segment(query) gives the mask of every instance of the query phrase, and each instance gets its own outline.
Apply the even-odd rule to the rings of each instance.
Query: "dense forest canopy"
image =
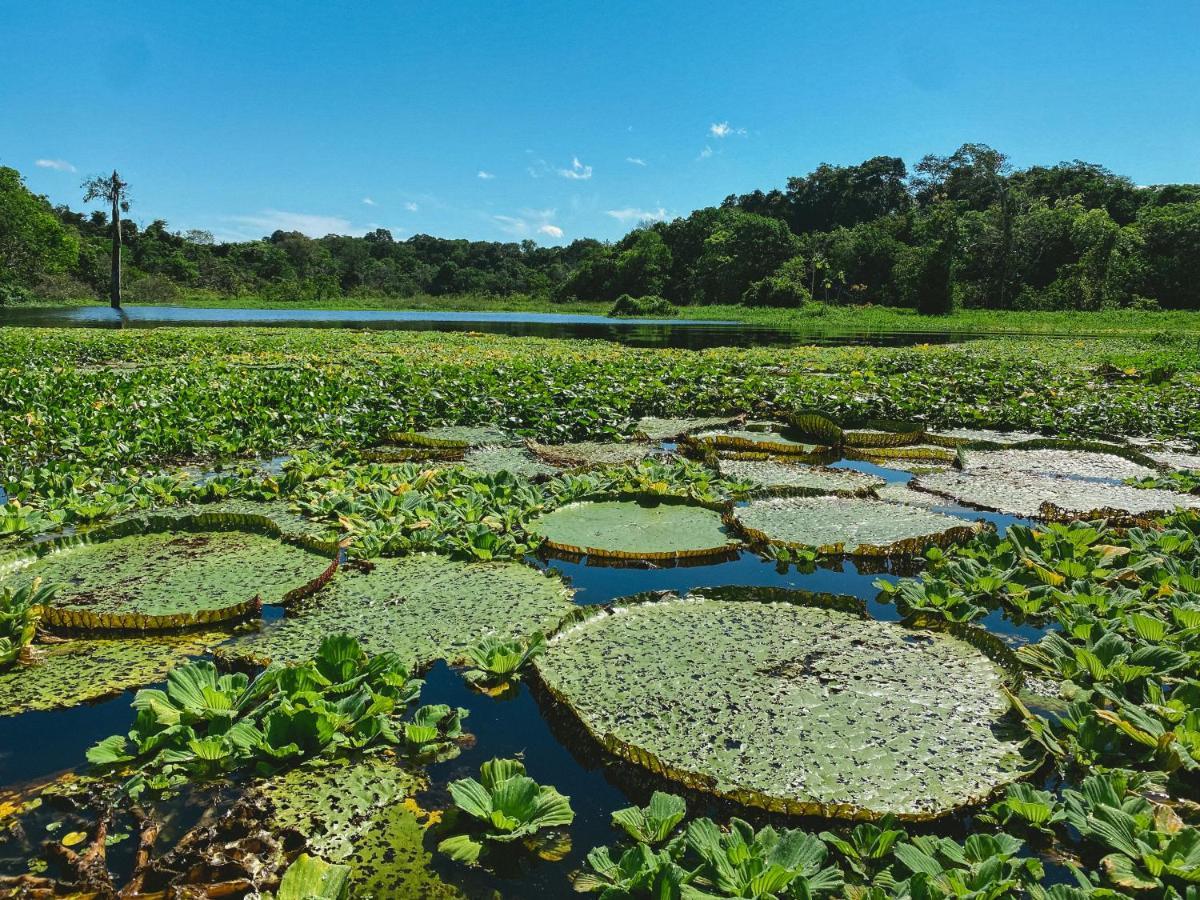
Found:
[[[587,239],[560,246],[444,239],[421,234],[399,242],[383,228],[361,237],[330,235],[317,239],[282,230],[256,241],[221,243],[204,231],[173,232],[161,218],[142,228],[125,218],[121,223],[128,299],[163,302],[199,292],[290,301],[379,296],[529,294],[553,298],[611,302],[623,296],[662,298],[674,304],[735,304],[798,308],[812,302],[885,304],[938,313],[953,307],[1016,309],[1200,308],[1200,184],[1141,186],[1098,165],[1077,161],[1015,170],[1003,154],[983,144],[965,144],[949,156],[926,156],[910,170],[901,158],[881,156],[850,166],[822,165],[808,175],[790,178],[784,188],[738,195],[673,221],[642,224],[614,244]],[[110,224],[105,212],[79,213],[29,192],[16,169],[0,167],[0,301],[100,298],[108,281]]]

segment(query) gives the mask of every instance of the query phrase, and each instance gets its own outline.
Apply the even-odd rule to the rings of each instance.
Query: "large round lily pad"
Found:
[[[556,475],[559,471],[556,467],[543,462],[524,448],[497,446],[487,446],[470,449],[464,457],[463,465],[468,469],[486,474],[496,474],[504,472],[528,478]]]
[[[640,461],[651,454],[651,449],[644,443],[579,442],[564,444],[548,445],[530,441],[528,447],[539,457],[549,463],[564,468],[576,468],[613,465],[623,465]]]
[[[778,812],[872,819],[891,813],[908,820],[931,819],[978,802],[1030,770],[1019,739],[1007,736],[1006,669],[967,641],[948,634],[875,621],[829,605],[800,606],[815,599],[803,592],[753,592],[751,600],[717,599],[740,589],[635,602],[596,612],[555,636],[536,666],[549,694],[572,709],[588,731],[609,751],[692,788]],[[797,602],[763,602],[765,596],[787,597]]]
[[[488,632],[520,637],[551,628],[574,607],[563,581],[520,563],[461,562],[432,554],[417,554],[376,560],[368,571],[348,566],[329,587],[307,601],[290,609],[285,619],[263,625],[259,631],[242,637],[217,651],[223,657],[261,662],[293,662],[311,658],[326,635],[342,631],[356,637],[368,653],[393,651],[421,666],[443,657],[456,662],[466,647]]]
[[[44,611],[43,622],[58,628],[160,630],[239,619],[256,612],[261,604],[287,602],[315,589],[332,575],[336,562],[267,534],[237,530],[214,531],[180,530],[142,533],[94,533],[85,538],[70,538],[35,546],[31,553],[9,562],[2,571],[0,583],[20,587],[40,577],[44,584],[60,586],[52,605]],[[138,527],[140,523],[128,522],[126,528]]]
[[[1155,474],[1155,470],[1118,455],[1106,453],[1058,449],[1007,449],[999,450],[967,451],[964,455],[964,470],[970,472],[978,470],[1003,470],[1053,476],[1117,480],[1149,477]]]
[[[760,489],[771,493],[809,495],[827,494],[868,495],[875,489],[885,484],[884,479],[852,470],[808,466],[780,460],[746,460],[731,459],[718,461],[720,473],[726,479],[752,483]]]
[[[732,522],[752,540],[784,546],[815,549],[822,553],[864,556],[884,556],[917,554],[932,546],[942,546],[969,538],[980,530],[979,524],[923,509],[871,499],[824,496],[757,499],[733,511]]]
[[[397,445],[435,449],[464,450],[470,447],[493,445],[504,445],[514,443],[515,439],[511,433],[495,426],[456,426],[435,427],[421,431],[393,432],[386,436],[389,441]]]
[[[751,422],[742,428],[700,432],[686,437],[685,442],[700,449],[711,449],[756,452],[789,455],[809,455],[826,450],[825,446],[802,440],[795,431],[783,424],[766,422],[760,423]]]
[[[1019,431],[1003,431],[988,429],[959,428],[927,432],[925,437],[933,443],[951,447],[977,445],[1009,446],[1042,439],[1042,435],[1033,432]]]
[[[652,417],[645,417],[639,420],[635,432],[650,441],[665,441],[674,440],[699,431],[715,429],[730,425],[736,417],[727,416],[723,417],[664,418]]]
[[[1200,497],[1159,489],[1142,489],[1099,481],[1046,476],[1000,469],[965,472],[951,470],[919,476],[911,484],[916,488],[932,492],[972,506],[1025,517],[1037,517],[1042,514],[1043,504],[1050,504],[1060,512],[1084,516],[1094,512],[1102,515],[1113,512],[1136,516],[1143,516],[1172,511],[1177,508],[1200,508]]]
[[[528,526],[531,533],[542,536],[549,548],[569,553],[624,559],[673,559],[716,555],[736,547],[738,542],[727,530],[719,513],[706,507],[681,503],[625,500],[621,501],[588,501],[569,504],[539,517]]]
[[[37,645],[33,661],[16,665],[0,674],[0,717],[24,712],[65,708],[108,697],[129,689],[162,681],[172,668],[183,663],[187,657],[203,654],[228,637],[228,631],[190,631],[184,634],[113,638],[81,638],[55,643]]]

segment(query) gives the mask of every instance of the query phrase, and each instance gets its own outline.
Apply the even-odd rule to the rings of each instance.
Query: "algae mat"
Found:
[[[718,554],[737,546],[738,541],[727,532],[720,514],[706,507],[679,503],[624,501],[586,501],[569,504],[540,517],[530,524],[529,531],[544,538],[550,548],[570,553],[629,559],[674,559]]]
[[[37,559],[14,565],[0,583],[19,587],[39,577],[46,585],[59,585],[53,608],[91,620],[128,616],[148,620],[178,620],[177,625],[199,622],[258,597],[269,603],[282,601],[287,595],[318,579],[329,563],[318,555],[272,537],[245,531],[180,531],[129,535],[96,542],[69,542]]]
[[[365,571],[346,567],[326,590],[289,610],[287,617],[219,649],[221,657],[259,661],[298,662],[312,657],[327,634],[341,631],[356,637],[369,654],[392,651],[420,666],[441,658],[457,661],[466,647],[488,632],[517,637],[552,628],[574,607],[570,593],[561,580],[519,563],[460,562],[432,554],[416,554],[404,557],[378,559]]]
[[[939,632],[913,630],[834,609],[780,602],[669,596],[601,610],[555,636],[537,666],[543,684],[555,698],[569,705],[592,735],[611,752],[700,790],[746,804],[782,812],[871,819],[890,813],[909,820],[929,819],[981,801],[1030,769],[1019,742],[1001,735],[1008,725],[1003,668],[968,642]]]

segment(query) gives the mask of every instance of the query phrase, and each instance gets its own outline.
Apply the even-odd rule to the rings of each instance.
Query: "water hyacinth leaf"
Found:
[[[718,462],[719,473],[728,480],[755,483],[763,492],[783,494],[836,494],[866,496],[885,484],[884,479],[852,470],[808,466],[781,460],[751,460],[723,459]]]
[[[19,664],[0,674],[0,717],[28,711],[64,708],[114,695],[128,689],[161,681],[171,669],[191,656],[203,654],[229,637],[227,631],[190,631],[183,634],[124,638],[81,638],[40,646],[33,662]]]
[[[910,506],[869,499],[826,496],[755,499],[734,510],[730,519],[750,540],[787,547],[815,549],[822,553],[867,556],[909,555],[920,553],[932,546],[943,546],[972,537],[981,527],[958,518]]]
[[[44,610],[44,623],[57,627],[87,629],[161,630],[240,619],[256,613],[260,602],[282,603],[326,581],[336,564],[308,550],[252,530],[154,532],[113,537],[68,538],[42,546],[7,565],[2,584],[20,587],[39,577],[45,584],[59,585],[54,602]]]
[[[960,637],[864,619],[824,601],[822,606],[800,605],[820,599],[800,592],[759,590],[752,600],[724,600],[699,594],[638,601],[594,613],[557,634],[535,666],[551,696],[568,706],[606,750],[696,790],[778,812],[872,819],[891,813],[903,819],[928,820],[979,801],[1030,770],[1019,739],[1003,737],[1008,704],[1002,689],[1008,677],[1003,666]]]
[[[671,441],[696,432],[722,428],[734,422],[736,417],[732,416],[667,418],[661,418],[649,416],[639,420],[636,427],[636,434],[650,441]]]
[[[637,462],[652,454],[652,450],[644,443],[634,443],[581,442],[549,445],[530,441],[527,446],[538,457],[548,463],[561,468],[581,468],[585,467],[623,465]]]
[[[415,554],[400,558],[382,558],[366,571],[348,567],[323,592],[289,610],[289,615],[219,649],[218,656],[255,661],[297,662],[311,657],[327,634],[343,631],[356,637],[369,654],[394,651],[420,667],[439,658],[461,661],[468,646],[489,632],[506,637],[523,637],[552,628],[573,606],[570,592],[559,578],[548,576],[520,563],[467,563],[432,554]]]
[[[331,864],[307,854],[302,854],[286,869],[274,900],[344,900],[348,895],[350,871],[348,867]]]
[[[1200,497],[1159,489],[1141,489],[1130,486],[1082,479],[1062,478],[1003,470],[988,469],[969,472],[949,471],[920,475],[911,483],[914,488],[931,492],[971,506],[1031,518],[1041,516],[1043,504],[1050,504],[1063,512],[1083,516],[1095,512],[1139,516],[1170,512],[1178,508],[1200,508]]]
[[[728,532],[719,513],[706,507],[674,502],[586,501],[566,505],[536,519],[528,526],[531,533],[544,537],[546,546],[563,552],[614,558],[637,559],[672,559],[716,555],[737,547],[739,542]]]

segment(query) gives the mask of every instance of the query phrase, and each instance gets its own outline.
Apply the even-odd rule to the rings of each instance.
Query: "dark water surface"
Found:
[[[562,861],[548,862],[521,857],[496,873],[462,867],[434,852],[433,865],[446,881],[460,886],[470,897],[490,897],[497,889],[504,898],[573,897],[568,874],[584,866],[586,853],[595,845],[616,843],[621,837],[610,825],[611,811],[635,803],[644,806],[654,788],[679,791],[636,767],[609,757],[527,679],[510,699],[491,698],[469,689],[457,671],[439,662],[427,674],[421,703],[445,703],[471,710],[465,726],[476,739],[457,758],[430,766],[431,789],[416,799],[426,809],[444,808],[450,801],[445,786],[454,779],[477,775],[479,764],[494,757],[520,757],[533,779],[552,785],[570,797],[577,818],[569,829],[573,848]],[[833,561],[805,570],[761,558],[744,550],[723,561],[684,565],[610,566],[585,559],[531,558],[533,565],[556,569],[576,590],[576,602],[594,605],[639,592],[725,586],[787,588],[854,595],[864,601],[873,618],[899,620],[895,607],[878,601],[877,579],[895,581],[902,574],[890,563]],[[0,719],[0,790],[81,766],[87,748],[105,736],[128,731],[133,719],[129,692],[107,701],[54,712],[34,712]],[[977,623],[1013,644],[1037,640],[1043,629],[1013,622],[1003,611],[995,611]],[[948,505],[939,510],[969,520],[987,518],[1001,529],[1019,520]],[[840,463],[900,482],[909,480],[909,473],[849,461]],[[729,814],[702,798],[688,796],[690,814]],[[956,817],[933,826],[944,833],[960,834],[970,818]],[[767,820],[762,813],[739,811],[757,824]],[[824,822],[793,822],[818,831]],[[437,842],[431,833],[426,842],[431,851]],[[0,858],[0,874],[10,868]]]
[[[460,332],[468,332],[549,338],[604,339],[631,346],[695,349],[724,346],[786,346],[802,344],[900,346],[934,343],[948,343],[995,336],[987,333],[923,331],[909,332],[834,330],[818,328],[782,329],[728,321],[657,319],[619,319],[583,314],[469,311],[461,312],[370,310],[253,309],[198,308],[163,306],[131,306],[117,312],[106,306],[70,307],[0,307],[0,326],[109,328],[206,327],[291,327]]]

